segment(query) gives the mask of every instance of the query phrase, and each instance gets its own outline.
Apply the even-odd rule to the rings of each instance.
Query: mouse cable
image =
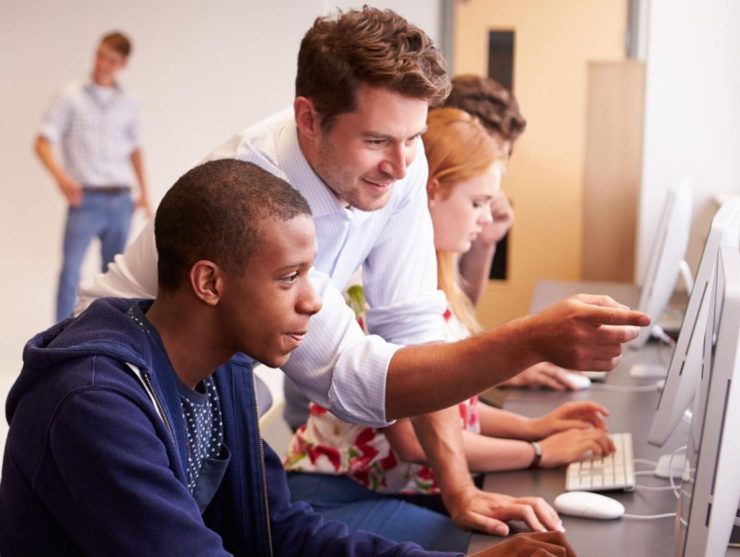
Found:
[[[670,512],[672,513],[667,513],[651,515],[635,515],[626,513],[622,515],[622,518],[637,520],[650,520],[667,518],[671,518],[676,516],[676,512]]]
[[[673,459],[681,452],[685,452],[687,449],[687,445],[684,445],[674,450],[669,459],[669,469],[673,469]],[[680,486],[676,484],[672,472],[669,476],[670,484],[673,489],[674,494],[677,500],[680,498]]]

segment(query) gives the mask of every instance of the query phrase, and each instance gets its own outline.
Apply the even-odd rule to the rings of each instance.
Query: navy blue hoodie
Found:
[[[203,513],[188,490],[186,476],[186,434],[174,375],[161,367],[144,330],[125,314],[133,301],[102,298],[76,319],[66,320],[31,339],[24,349],[24,367],[7,398],[6,415],[10,425],[0,483],[0,554],[6,557],[21,555],[144,555],[355,556],[369,555],[398,556],[444,555],[425,551],[411,543],[398,544],[364,532],[349,534],[344,524],[325,521],[305,503],[292,504],[279,457],[260,439],[250,359],[239,355],[213,373],[222,406],[225,445],[230,453],[230,462],[216,492]]]

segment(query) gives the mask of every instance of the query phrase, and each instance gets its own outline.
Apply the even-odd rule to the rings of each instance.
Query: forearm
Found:
[[[531,340],[526,333],[528,316],[508,322],[496,328],[455,343],[440,343],[405,347],[397,351],[391,359],[388,370],[386,392],[386,415],[389,420],[401,417],[417,415],[437,409],[452,406],[514,375],[523,369],[539,361],[539,357],[530,346]]]
[[[531,419],[527,417],[483,404],[478,404],[478,410],[481,432],[484,436],[523,440],[535,440],[536,436],[532,433]]]
[[[467,464],[467,469],[460,468],[455,474],[467,474],[471,471],[481,472],[509,470],[525,468],[531,463],[533,452],[531,444],[526,441],[491,437],[462,430],[462,436]],[[424,464],[430,463],[408,419],[401,420],[392,426],[383,430],[392,448],[403,461]],[[425,428],[427,432],[436,427],[431,418],[423,419],[417,418],[417,429]],[[430,455],[432,451],[449,453],[447,448],[440,449],[434,445],[438,439],[429,438],[425,441],[430,447]],[[459,415],[456,408],[451,408],[449,417],[450,423],[456,422],[459,429]],[[501,411],[501,421],[506,422],[510,416],[515,420],[522,417],[508,412]],[[487,408],[478,408],[482,426],[484,421],[483,417]],[[445,465],[437,464],[435,474],[438,469],[444,474]]]
[[[496,249],[496,243],[484,242],[479,238],[473,242],[470,250],[461,256],[459,263],[459,267],[460,273],[463,279],[463,290],[475,306],[482,295],[489,278],[493,259]]]
[[[130,159],[138,183],[140,196],[143,197],[148,198],[149,194],[147,181],[145,176],[143,160],[143,153],[141,149],[136,149],[131,154]]]
[[[537,314],[515,319],[488,331],[458,342],[406,347],[395,351],[388,365],[386,384],[386,419],[390,420],[400,417],[419,414],[443,407],[448,407],[508,378],[538,362],[549,361],[559,366],[576,370],[612,370],[622,359],[622,344],[636,338],[639,332],[636,326],[646,326],[651,322],[647,315],[630,309],[607,297],[581,294],[556,303]]]
[[[458,408],[454,406],[440,411],[418,416],[412,419],[415,432],[427,458],[427,462],[434,472],[437,485],[440,489],[446,505],[451,512],[450,499],[454,499],[455,494],[474,487],[467,464]]]
[[[45,168],[57,181],[61,180],[66,174],[54,155],[51,143],[47,139],[42,136],[36,138],[35,147],[35,152]]]
[[[484,472],[514,470],[527,468],[533,460],[534,450],[531,444],[526,441],[489,437],[470,432],[464,430],[463,437],[466,458],[470,472]]]

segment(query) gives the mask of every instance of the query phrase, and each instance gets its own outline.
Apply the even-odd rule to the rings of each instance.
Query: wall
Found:
[[[0,363],[19,361],[22,345],[29,336],[51,324],[60,255],[65,206],[55,186],[31,151],[41,116],[52,97],[67,81],[88,76],[94,48],[101,34],[115,27],[132,35],[135,49],[121,81],[141,102],[146,167],[155,204],[177,177],[230,135],[291,103],[298,42],[316,17],[337,7],[357,7],[363,2],[296,1],[247,2],[243,0],[221,0],[217,3],[183,0],[144,1],[72,0],[63,3],[46,0],[0,3],[0,59],[2,123],[0,130],[0,173],[4,187],[0,213],[0,250],[3,260],[0,289],[6,295],[0,325]],[[374,4],[394,9],[438,37],[439,2],[388,0]],[[92,249],[84,267],[87,277],[98,270],[99,258]]]
[[[503,189],[512,199],[516,213],[516,221],[510,237],[509,280],[491,282],[479,308],[479,317],[487,326],[527,312],[534,285],[540,279],[579,279],[580,272],[585,122],[588,60],[616,61],[624,59],[624,36],[627,18],[627,2],[623,0],[605,0],[597,2],[582,0],[469,0],[456,5],[454,68],[457,73],[476,73],[485,75],[487,68],[487,34],[490,29],[515,29],[514,89],[527,121],[527,129],[516,146],[510,167],[503,183]]]
[[[638,259],[636,281],[642,278],[667,187],[686,176],[694,178],[694,218],[687,258],[694,271],[698,265],[707,230],[717,207],[713,199],[716,194],[740,193],[740,3],[714,0],[698,3],[691,0],[651,0],[648,6],[645,126],[641,201],[639,214]]]

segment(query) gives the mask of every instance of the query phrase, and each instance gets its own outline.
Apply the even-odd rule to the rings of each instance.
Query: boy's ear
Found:
[[[427,182],[427,191],[428,203],[429,207],[433,207],[435,203],[439,198],[441,194],[441,187],[439,182],[437,178],[433,178]]]
[[[212,262],[207,260],[199,260],[191,268],[189,276],[191,287],[196,297],[208,305],[213,306],[217,305],[222,297],[223,285],[222,271],[219,266]]]
[[[295,119],[299,132],[309,139],[316,139],[320,131],[320,119],[318,114],[315,110],[313,102],[306,97],[299,96],[295,98],[293,106]]]

